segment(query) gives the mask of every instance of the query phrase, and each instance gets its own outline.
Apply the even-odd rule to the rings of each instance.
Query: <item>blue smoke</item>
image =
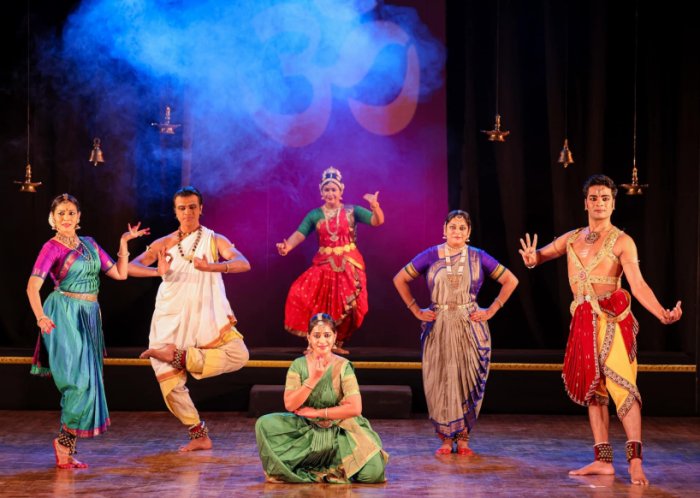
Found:
[[[213,192],[232,186],[251,186],[278,164],[285,145],[269,137],[254,117],[261,109],[279,116],[293,116],[315,106],[321,109],[348,98],[379,106],[397,97],[404,83],[407,46],[415,46],[420,60],[420,99],[424,99],[443,84],[444,47],[431,34],[413,9],[379,4],[374,0],[236,0],[86,0],[74,11],[65,24],[61,39],[44,42],[43,72],[53,77],[53,84],[67,105],[89,108],[89,135],[101,134],[106,155],[112,144],[119,144],[123,152],[110,148],[113,160],[131,164],[144,173],[137,182],[140,188],[158,187],[152,180],[162,166],[179,170],[178,152],[184,143],[191,154],[180,159],[191,166],[193,180],[202,190]],[[376,21],[397,23],[410,40],[407,44],[394,43],[366,28]],[[174,136],[159,136],[149,123],[162,120],[166,104],[172,107],[172,121],[182,125]],[[330,103],[320,102],[327,91]]]

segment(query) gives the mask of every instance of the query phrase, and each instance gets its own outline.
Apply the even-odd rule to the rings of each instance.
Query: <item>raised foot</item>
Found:
[[[204,450],[208,450],[212,448],[213,444],[211,439],[207,436],[191,440],[188,444],[181,446],[179,449],[180,452],[186,452]]]
[[[579,476],[588,475],[614,475],[614,469],[613,464],[599,461],[594,461],[594,462],[579,469],[575,470],[569,471],[569,475]]]
[[[170,344],[158,349],[150,348],[141,353],[138,357],[142,359],[154,358],[167,363],[171,363],[174,359],[175,355],[176,347],[174,344]]]
[[[638,458],[635,458],[629,461],[629,470],[631,482],[632,484],[645,486],[649,485],[649,482],[645,475],[643,471],[642,464],[642,460]]]
[[[53,444],[55,455],[56,467],[60,469],[73,469],[80,468],[78,469],[88,468],[88,464],[78,460],[69,454],[69,450],[59,443],[58,439],[54,439]]]

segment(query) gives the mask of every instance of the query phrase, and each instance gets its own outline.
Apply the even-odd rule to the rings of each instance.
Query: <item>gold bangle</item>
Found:
[[[229,264],[227,261],[225,264],[225,269],[224,273],[228,273],[229,271]]]
[[[499,305],[501,310],[504,306],[504,304],[497,296],[494,301],[495,303],[496,301]]]
[[[411,309],[412,306],[417,302],[415,298],[410,302],[410,303],[406,305],[407,309]]]
[[[37,326],[39,326],[39,325],[42,320],[46,319],[50,320],[49,316],[43,315],[37,319]]]
[[[328,419],[328,409],[326,406],[325,411],[325,418]]]

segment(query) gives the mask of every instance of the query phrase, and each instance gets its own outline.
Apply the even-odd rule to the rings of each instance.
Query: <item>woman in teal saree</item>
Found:
[[[57,467],[63,469],[84,468],[88,465],[75,458],[77,437],[93,437],[105,431],[110,424],[102,376],[102,359],[104,347],[100,309],[97,299],[100,270],[113,279],[122,280],[127,278],[128,253],[127,241],[148,233],[148,229],[139,229],[139,223],[121,236],[117,264],[91,237],[78,237],[76,233],[81,214],[78,199],[68,194],[63,194],[54,199],[49,215],[49,223],[56,232],[55,236],[44,244],[34,265],[27,287],[27,294],[40,331],[30,373],[42,376],[52,376],[61,394],[61,424],[58,436],[53,443]],[[40,290],[49,275],[54,282],[54,290],[42,304]]]
[[[377,434],[373,431],[368,420],[361,416],[362,406],[359,388],[352,364],[346,359],[332,354],[331,350],[337,336],[332,318],[326,314],[318,314],[311,318],[308,335],[310,353],[293,361],[287,373],[284,398],[285,406],[291,413],[272,413],[260,417],[256,424],[256,437],[263,468],[268,482],[309,483],[319,482],[342,483],[379,483],[385,481],[384,470],[388,457]]]

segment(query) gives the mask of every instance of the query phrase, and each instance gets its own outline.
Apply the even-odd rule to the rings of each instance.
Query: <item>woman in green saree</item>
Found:
[[[312,316],[308,329],[309,353],[293,361],[287,373],[284,398],[285,406],[290,413],[272,413],[260,417],[256,424],[256,437],[260,456],[268,482],[306,483],[325,482],[346,484],[351,482],[378,483],[385,481],[384,470],[388,457],[377,434],[372,429],[368,420],[361,416],[362,406],[359,388],[352,364],[346,359],[330,353],[337,336],[333,319],[325,313]]]

